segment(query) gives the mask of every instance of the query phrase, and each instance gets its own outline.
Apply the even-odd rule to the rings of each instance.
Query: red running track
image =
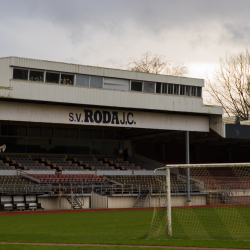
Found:
[[[150,208],[127,208],[107,209],[93,209],[73,210],[52,210],[42,211],[44,210],[36,211],[25,211],[19,212],[21,211],[5,212],[0,212],[0,216],[15,215],[34,214],[47,214],[66,213],[77,213],[94,212],[98,212],[117,211],[126,211],[145,210],[154,210],[154,208],[152,207]],[[172,209],[186,209],[209,208],[228,207],[235,207],[250,206],[250,204],[243,204],[241,205],[217,205],[197,206],[188,206],[176,207],[172,207]],[[158,209],[167,209],[163,207],[162,207]]]
[[[56,210],[42,211],[44,210],[36,211],[22,211],[4,212],[0,212],[0,216],[15,215],[35,214],[48,214],[65,213],[77,213],[94,212],[99,212],[116,211],[125,211],[142,210],[154,210],[154,208],[118,208],[116,209],[92,209],[74,210]]]
[[[23,243],[9,242],[11,243],[5,242],[0,242],[0,245],[9,245],[7,244],[14,245],[35,245],[54,246],[80,246],[84,247],[89,246],[94,247],[110,247],[125,247],[132,248],[130,247],[146,248],[150,248],[169,249],[193,249],[207,250],[231,250],[233,249],[226,248],[215,248],[197,247],[185,247],[167,246],[154,246],[136,245],[116,245],[98,244],[71,244],[53,243]],[[234,249],[232,250],[247,250],[245,249]]]

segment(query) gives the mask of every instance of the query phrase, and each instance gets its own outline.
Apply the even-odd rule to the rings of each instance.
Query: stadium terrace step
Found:
[[[144,192],[138,195],[135,203],[133,207],[135,208],[144,207],[145,204],[147,200],[150,195],[148,190],[145,190]]]
[[[74,209],[83,209],[83,205],[78,198],[78,197],[73,194],[70,196],[66,196],[66,198],[69,203],[73,208]]]

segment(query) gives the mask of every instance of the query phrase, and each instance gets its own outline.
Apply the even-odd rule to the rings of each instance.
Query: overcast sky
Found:
[[[57,61],[104,67],[116,67],[126,64],[130,57],[140,58],[145,51],[163,55],[169,60],[176,62],[185,62],[188,66],[188,76],[192,77],[203,78],[206,71],[209,75],[221,57],[228,53],[234,53],[250,47],[250,0],[41,0],[0,0],[0,57],[14,56]]]

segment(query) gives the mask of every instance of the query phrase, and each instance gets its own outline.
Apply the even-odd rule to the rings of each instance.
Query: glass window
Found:
[[[1,133],[2,135],[17,136],[26,136],[27,134],[27,128],[26,126],[10,125],[1,125]]]
[[[5,124],[1,125],[1,135],[8,135],[8,125],[3,125]]]
[[[117,138],[117,131],[115,130],[103,130],[103,139],[110,140],[116,140]]]
[[[14,68],[13,73],[13,79],[15,79],[28,80],[28,70],[24,69],[18,69]]]
[[[134,91],[142,91],[142,82],[136,82],[132,81],[131,84],[131,90]]]
[[[55,128],[55,137],[58,138],[67,138],[67,129],[66,128],[62,128],[58,127],[60,128]]]
[[[201,87],[197,87],[197,97],[201,97],[202,93],[202,88]]]
[[[162,84],[162,93],[163,93],[167,94],[168,92],[168,88],[167,90],[168,84]]]
[[[161,83],[156,83],[156,93],[161,93]]]
[[[68,85],[73,85],[74,83],[74,75],[62,74],[61,75],[61,84]]]
[[[185,86],[184,85],[180,85],[180,95],[185,95]]]
[[[129,87],[130,81],[128,80],[112,78],[104,78],[104,88],[110,89],[123,90],[129,91]]]
[[[91,129],[80,129],[79,137],[82,139],[90,139],[91,137]]]
[[[44,72],[40,71],[36,71],[30,70],[29,80],[32,81],[38,81],[43,82],[44,78]]]
[[[28,136],[33,137],[40,137],[41,135],[41,127],[37,126],[30,126],[28,129]]]
[[[85,86],[89,87],[89,76],[81,75],[76,75],[76,85],[79,86]]]
[[[173,85],[174,89],[174,95],[179,95],[179,85]]]
[[[53,137],[53,127],[41,127],[41,137]]]
[[[186,86],[185,93],[186,96],[190,96],[190,86]]]
[[[155,83],[153,82],[144,82],[144,92],[155,93]]]
[[[92,129],[91,132],[91,139],[102,139],[102,130]]]
[[[78,129],[67,129],[67,138],[78,138]]]
[[[101,88],[102,88],[103,78],[101,77],[97,77],[91,76],[90,81],[90,87]]]
[[[191,88],[191,96],[196,96],[196,88],[197,87],[193,86]]]
[[[168,84],[168,94],[173,94],[173,84]]]
[[[59,74],[57,73],[46,72],[46,82],[53,83],[59,83]]]
[[[27,136],[27,126],[15,126],[15,135],[20,136]]]

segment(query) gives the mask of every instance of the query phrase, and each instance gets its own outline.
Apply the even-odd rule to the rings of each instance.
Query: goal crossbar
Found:
[[[171,165],[167,165],[163,167],[157,168],[154,171],[154,173],[159,170],[166,170],[167,168],[171,169],[176,168],[188,168],[193,167],[197,168],[214,167],[250,167],[250,163],[221,163],[223,164],[218,163],[214,164],[210,163],[212,164],[183,164],[175,165],[177,164]]]

